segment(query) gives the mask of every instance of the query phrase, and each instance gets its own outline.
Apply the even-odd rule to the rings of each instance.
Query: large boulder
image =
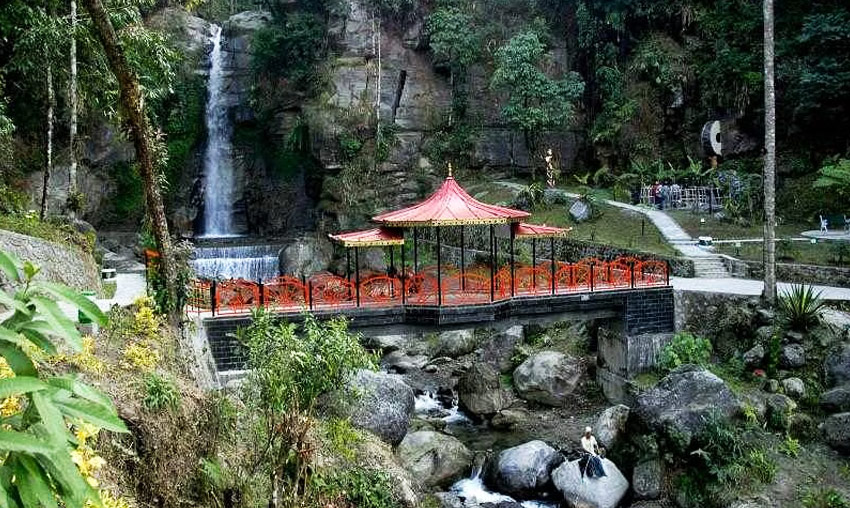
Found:
[[[829,386],[834,386],[850,384],[850,343],[846,343],[833,348],[826,356],[824,363],[824,369]]]
[[[805,350],[803,346],[799,344],[790,344],[783,347],[780,354],[780,366],[784,368],[794,369],[804,367],[807,359]]]
[[[691,438],[701,433],[710,419],[715,415],[724,418],[732,418],[740,412],[741,404],[735,395],[721,379],[706,369],[692,365],[685,365],[671,372],[654,387],[639,395],[634,410],[639,418],[648,426],[657,432],[663,432],[684,444],[690,443]]]
[[[612,461],[602,458],[603,466],[607,476],[599,478],[588,478],[583,476],[579,464],[579,460],[566,462],[552,472],[552,480],[555,486],[562,494],[569,505],[575,508],[616,508],[630,486],[628,482]]]
[[[582,364],[577,360],[562,353],[551,351],[544,351],[531,355],[513,372],[514,386],[521,397],[533,401],[553,406],[563,406],[578,385],[583,372]]]
[[[823,410],[829,412],[839,412],[850,411],[850,384],[847,385],[839,386],[826,391],[821,394],[820,401],[820,405]]]
[[[850,412],[834,414],[830,416],[821,424],[820,428],[827,443],[837,450],[846,454],[850,454]]]
[[[501,390],[499,373],[492,367],[483,363],[473,363],[470,367],[460,378],[458,384],[458,391],[459,403],[471,413],[480,416],[492,415],[507,406],[508,402],[506,394]]]
[[[414,410],[414,391],[396,375],[359,369],[351,378],[344,393],[337,394],[335,406],[344,416],[349,416],[353,425],[375,433],[383,440],[393,445],[400,443],[407,432],[410,418]]]
[[[462,329],[460,330],[453,330],[440,332],[436,338],[433,354],[435,356],[444,356],[453,358],[467,354],[475,350],[476,344],[474,329]]]
[[[279,256],[279,269],[281,273],[289,275],[311,275],[325,270],[330,266],[332,249],[327,241],[313,237],[304,237],[294,241],[281,250]]]
[[[662,494],[663,480],[663,465],[661,459],[656,458],[639,462],[634,468],[632,486],[635,499],[657,499]]]
[[[805,398],[806,394],[806,390],[804,382],[800,378],[794,377],[784,379],[781,383],[785,394],[793,399],[798,400]]]
[[[446,486],[454,479],[466,472],[473,460],[473,453],[457,439],[448,435],[431,431],[420,431],[407,434],[398,446],[397,453],[401,463],[418,481],[427,486]]]
[[[551,471],[563,460],[559,452],[542,441],[537,440],[504,450],[499,455],[492,469],[493,483],[501,490],[510,494],[529,495],[541,489],[549,483]]]
[[[599,444],[607,449],[611,449],[615,447],[623,436],[625,432],[630,410],[628,406],[620,404],[606,409],[600,415],[593,427],[593,432]]]

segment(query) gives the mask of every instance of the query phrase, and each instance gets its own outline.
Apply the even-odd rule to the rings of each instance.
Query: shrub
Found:
[[[781,314],[786,323],[793,329],[802,331],[806,330],[813,325],[818,323],[820,318],[820,312],[824,304],[819,291],[815,291],[811,285],[793,285],[790,292],[780,295],[778,302],[778,306]]]
[[[839,492],[832,488],[819,488],[815,489],[807,489],[801,498],[802,504],[805,508],[850,508],[850,502]]]
[[[661,367],[666,371],[670,371],[682,365],[689,364],[704,366],[708,364],[711,358],[712,348],[711,342],[707,339],[696,336],[688,332],[680,332],[674,336],[672,342],[664,347],[661,353],[660,360]]]
[[[396,508],[400,506],[393,496],[391,479],[385,472],[356,467],[341,471],[337,471],[327,476],[313,480],[321,496],[333,500],[342,499],[349,503],[342,505],[360,508]]]
[[[160,354],[148,345],[143,343],[136,343],[128,346],[124,351],[124,359],[123,366],[127,368],[134,368],[144,372],[150,372],[156,367],[160,360]]]
[[[801,447],[798,440],[790,436],[786,436],[783,442],[780,446],[780,451],[787,456],[794,458],[798,456]]]
[[[165,409],[175,409],[179,406],[180,398],[180,393],[178,389],[172,381],[155,373],[150,373],[145,376],[144,381],[144,388],[145,394],[142,403],[147,410],[154,411],[161,411]]]

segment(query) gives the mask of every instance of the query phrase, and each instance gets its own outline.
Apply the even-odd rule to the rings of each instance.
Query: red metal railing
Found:
[[[548,261],[532,266],[517,264],[512,268],[504,265],[491,273],[489,266],[475,265],[462,270],[446,265],[438,276],[436,267],[422,267],[419,272],[407,272],[403,275],[363,274],[359,282],[325,272],[306,278],[282,276],[260,283],[243,280],[210,281],[194,280],[189,289],[188,312],[200,313],[210,312],[214,315],[242,314],[260,306],[277,311],[292,311],[363,307],[384,307],[402,305],[438,305],[451,306],[485,304],[506,299],[587,292],[665,286],[669,284],[669,268],[667,262],[624,257],[608,261],[590,258],[573,263],[557,262],[553,265]]]

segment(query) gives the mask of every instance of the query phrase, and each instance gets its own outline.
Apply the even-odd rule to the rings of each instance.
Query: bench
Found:
[[[818,216],[821,232],[827,232],[831,229],[832,230],[840,229],[846,232],[850,233],[850,218],[845,214],[839,215],[835,214],[833,215],[820,215]]]

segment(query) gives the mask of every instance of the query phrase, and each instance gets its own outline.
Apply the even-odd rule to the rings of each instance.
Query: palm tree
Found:
[[[765,284],[764,297],[767,304],[773,306],[776,300],[775,230],[775,174],[776,152],[776,124],[774,70],[774,11],[773,0],[764,0],[764,44],[765,142],[764,173],[764,201],[765,221],[764,244],[764,280]]]

